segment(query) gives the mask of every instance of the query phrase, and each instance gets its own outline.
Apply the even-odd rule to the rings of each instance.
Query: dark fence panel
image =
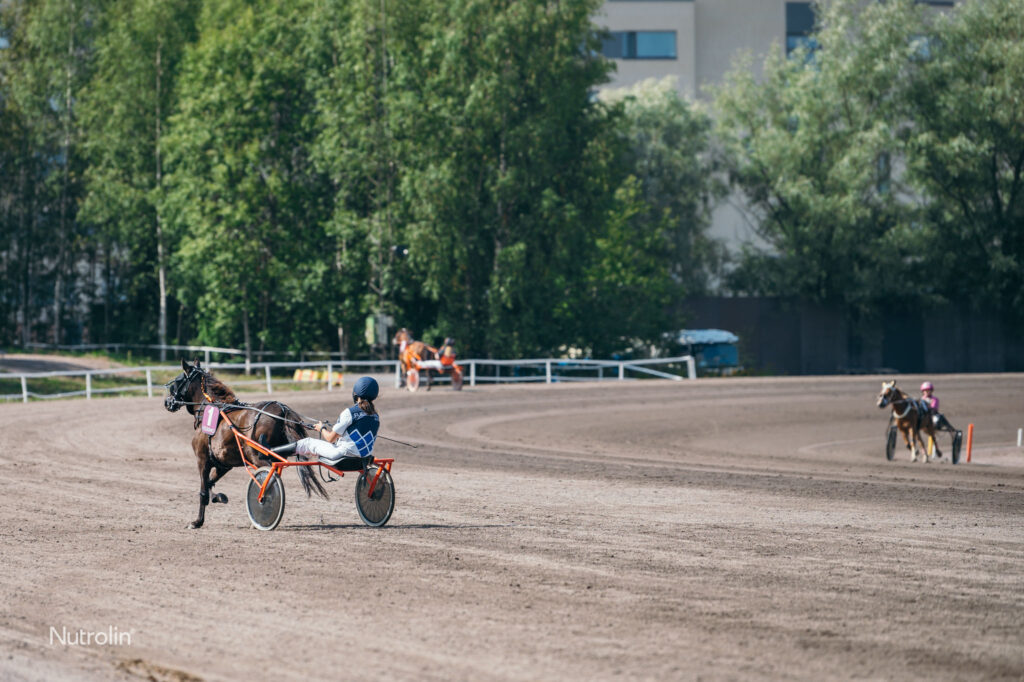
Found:
[[[794,375],[869,372],[936,373],[1014,371],[1024,370],[1024,339],[1014,325],[1008,325],[995,313],[948,306],[923,313],[889,311],[869,323],[848,319],[839,311],[815,304],[788,299],[744,297],[693,297],[681,303],[680,314],[686,328],[722,328],[740,336],[739,346],[740,365],[755,371]]]

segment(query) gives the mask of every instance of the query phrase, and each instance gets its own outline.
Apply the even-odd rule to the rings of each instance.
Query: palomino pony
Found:
[[[935,426],[928,413],[927,407],[920,401],[909,396],[896,387],[896,381],[883,382],[877,401],[878,408],[892,407],[892,417],[904,438],[907,448],[911,450],[911,461],[917,461],[918,455],[916,443],[921,443],[922,461],[926,462],[930,461],[925,443],[921,434],[922,430],[931,437],[937,458],[942,456],[935,434]]]
[[[421,361],[438,359],[438,350],[421,341],[413,340],[412,336],[408,329],[400,328],[393,338],[393,345],[399,346],[399,360],[401,367],[401,383],[404,387],[408,371],[415,367],[416,361]],[[431,379],[431,370],[426,370],[427,391],[430,391]]]
[[[210,497],[210,490],[230,469],[244,464],[231,428],[223,418],[219,418],[213,435],[208,435],[199,428],[204,408],[211,403],[223,411],[231,413],[231,420],[244,433],[269,449],[305,437],[301,416],[287,406],[277,401],[264,401],[251,405],[239,402],[232,390],[201,367],[198,358],[192,366],[182,360],[183,373],[167,384],[168,394],[163,404],[168,411],[174,412],[184,406],[195,418],[192,448],[197,460],[200,479],[200,501],[198,517],[188,527],[196,530],[204,524],[206,506],[210,503],[227,503],[227,497],[221,493]],[[309,472],[310,467],[298,467],[301,481],[308,496],[312,491],[323,497],[327,496],[322,484]],[[246,445],[245,454],[249,461],[269,464],[268,458]]]

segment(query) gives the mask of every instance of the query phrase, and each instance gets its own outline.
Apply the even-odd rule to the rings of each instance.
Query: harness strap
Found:
[[[893,401],[893,407],[898,402],[903,402],[906,404],[906,408],[904,410],[901,414],[896,415],[897,418],[900,419],[904,418],[909,412],[913,406],[912,401],[908,398],[903,398],[905,399]],[[895,415],[895,409],[894,412]]]

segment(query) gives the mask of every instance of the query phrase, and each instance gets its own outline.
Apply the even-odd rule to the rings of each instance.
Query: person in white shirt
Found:
[[[334,466],[338,464],[345,458],[371,458],[380,424],[379,414],[372,402],[379,396],[379,385],[372,377],[362,377],[356,383],[353,389],[353,399],[354,405],[342,411],[333,426],[328,422],[317,422],[314,427],[319,438],[308,437],[273,449],[275,453],[285,456],[293,454],[308,455],[316,455],[320,462]]]

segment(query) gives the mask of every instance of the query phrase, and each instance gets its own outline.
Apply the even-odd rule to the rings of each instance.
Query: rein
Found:
[[[199,402],[193,402],[181,400],[175,397],[175,403],[185,406],[202,406],[208,404],[212,405],[222,410],[228,408],[249,410],[287,423],[298,425],[311,430],[315,429],[316,423],[293,420],[280,415],[275,415],[252,405],[240,402],[228,403],[221,401],[216,401],[207,393],[205,385],[207,373],[201,370],[202,374],[201,392],[206,400]],[[417,449],[419,446],[384,436],[378,434],[377,438],[382,439],[412,448]],[[288,409],[301,417],[302,415],[289,407]],[[197,423],[201,417],[198,411],[196,417]],[[192,380],[187,377],[185,386]]]

